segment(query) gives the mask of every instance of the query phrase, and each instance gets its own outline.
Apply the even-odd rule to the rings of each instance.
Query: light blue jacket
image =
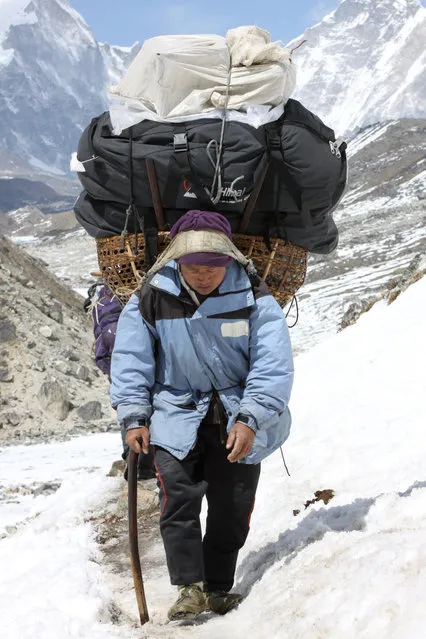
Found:
[[[151,443],[165,448],[182,460],[195,444],[198,428],[208,409],[213,389],[217,390],[228,417],[227,431],[231,429],[239,412],[249,416],[249,425],[256,433],[252,451],[243,461],[256,464],[280,446],[288,438],[291,422],[288,406],[293,380],[293,360],[288,328],[281,308],[262,283],[253,287],[245,271],[236,261],[230,265],[216,296],[209,297],[197,308],[182,288],[175,262],[170,262],[145,285],[140,298],[134,294],[120,315],[111,365],[111,401],[120,422],[126,427],[143,417],[150,420]]]

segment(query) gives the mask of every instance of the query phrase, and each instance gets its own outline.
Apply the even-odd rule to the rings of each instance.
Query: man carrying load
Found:
[[[171,583],[179,588],[178,599],[168,612],[169,620],[190,619],[207,610],[223,615],[236,607],[243,597],[230,592],[233,586],[238,553],[247,538],[260,471],[260,462],[287,440],[291,421],[288,405],[293,379],[293,359],[288,330],[282,310],[259,277],[247,273],[239,259],[241,255],[232,242],[229,221],[214,211],[189,211],[176,222],[170,233],[171,243],[163,256],[163,266],[152,274],[124,308],[119,320],[111,370],[111,399],[119,420],[127,430],[126,441],[136,453],[147,452],[149,444],[153,447],[160,491],[161,512],[160,525]],[[201,531],[200,512],[204,495],[208,506],[205,534]]]

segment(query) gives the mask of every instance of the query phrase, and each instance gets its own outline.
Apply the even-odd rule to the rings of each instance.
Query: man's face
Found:
[[[221,284],[225,277],[226,273],[226,267],[215,267],[185,264],[181,264],[180,267],[182,275],[189,286],[194,290],[202,295],[208,295],[216,289]]]

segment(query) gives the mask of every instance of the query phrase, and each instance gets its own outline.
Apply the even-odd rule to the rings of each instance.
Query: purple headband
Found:
[[[181,257],[176,260],[179,264],[185,264],[200,265],[214,267],[225,267],[229,265],[233,260],[233,258],[222,253],[210,252],[199,252],[197,253],[193,253],[187,254]]]

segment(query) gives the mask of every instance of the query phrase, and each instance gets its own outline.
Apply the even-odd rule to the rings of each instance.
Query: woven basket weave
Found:
[[[305,279],[307,263],[307,250],[278,238],[271,238],[271,252],[266,246],[262,237],[238,234],[234,234],[232,240],[239,250],[253,261],[259,275],[266,283],[278,303],[283,306],[292,298]],[[146,269],[144,262],[144,246],[143,235],[138,236],[139,246],[139,254],[134,256],[134,235],[130,234],[126,238],[123,251],[121,236],[114,236],[96,239],[99,265],[102,278],[124,305],[137,287],[140,280],[140,273]],[[158,232],[158,248],[160,254],[169,244],[169,232]]]
[[[271,238],[270,242],[272,251],[269,251],[262,236],[254,236],[234,234],[232,240],[239,250],[253,261],[259,275],[265,282],[278,303],[283,306],[292,299],[296,292],[304,282],[306,276],[308,251],[300,246],[287,242],[279,238]]]

